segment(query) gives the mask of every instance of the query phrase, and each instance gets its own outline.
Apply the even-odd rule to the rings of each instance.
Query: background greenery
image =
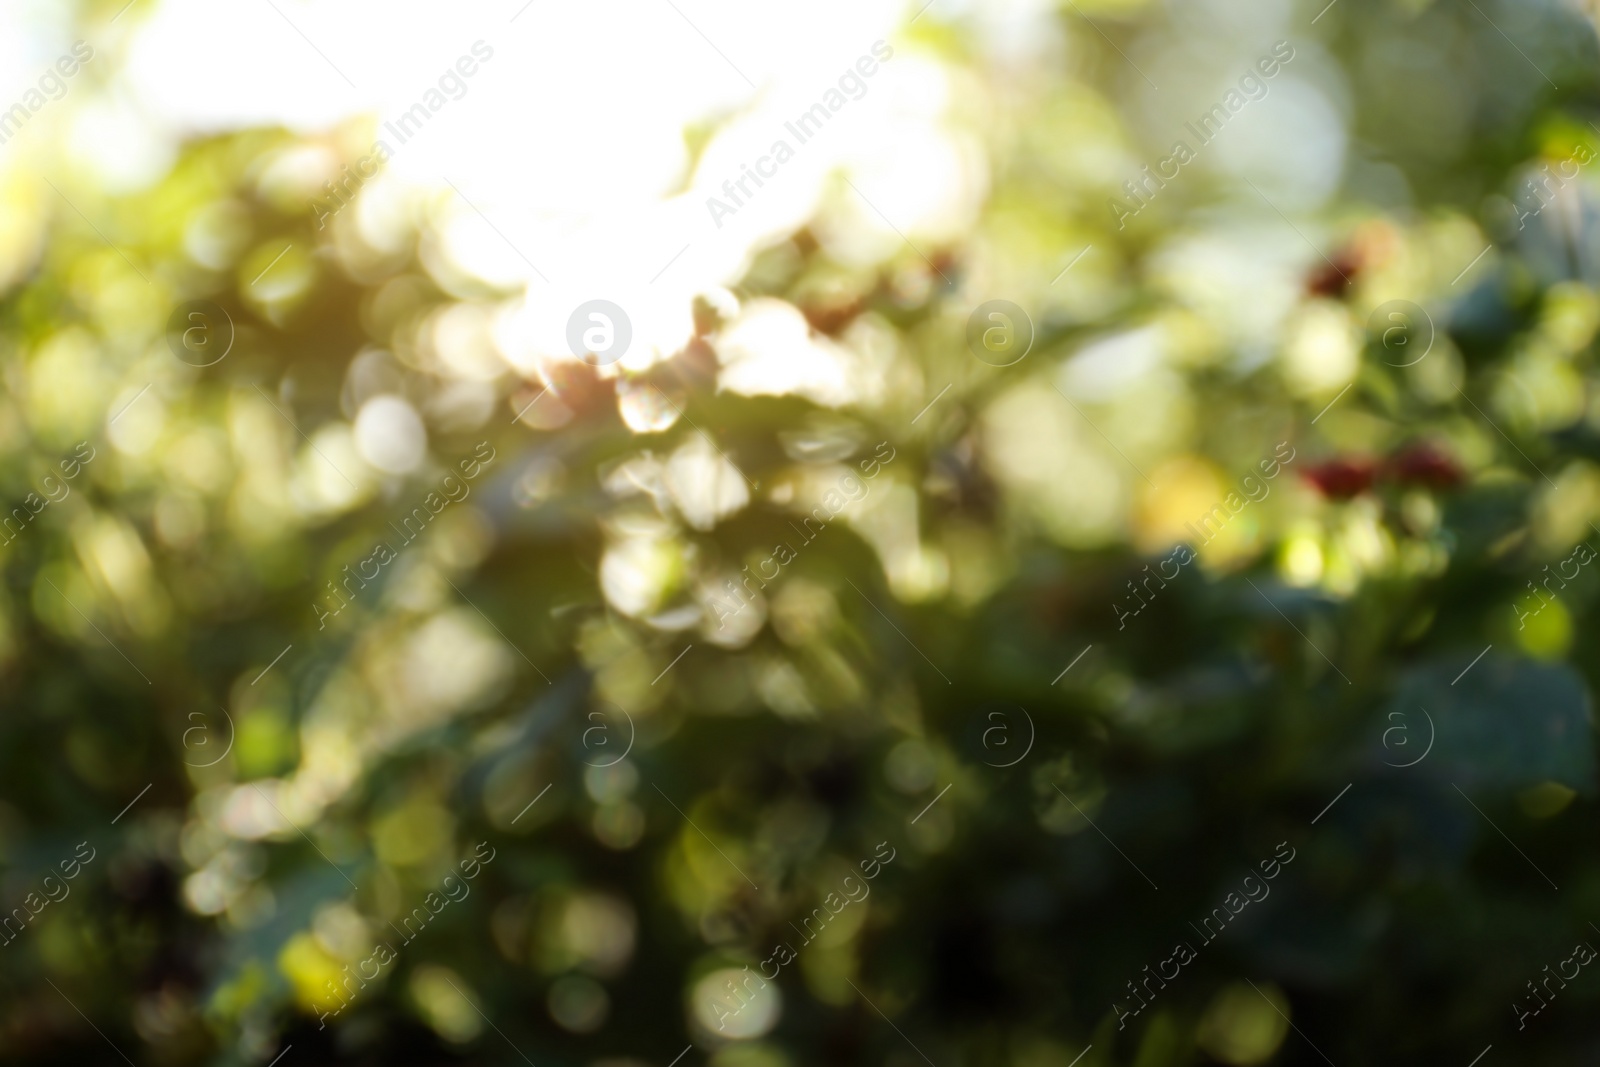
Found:
[[[1203,7],[1062,6],[1063,52],[1020,71],[978,48],[958,20],[920,19],[899,46],[937,57],[973,88],[951,108],[983,148],[992,188],[967,233],[866,266],[839,261],[811,228],[766,251],[734,293],[697,302],[695,342],[645,372],[549,364],[542,379],[478,367],[436,338],[445,311],[486,312],[521,297],[429,265],[436,215],[422,201],[375,247],[346,216],[318,231],[281,162],[304,143],[277,129],[200,139],[147,191],[116,196],[71,172],[17,183],[6,205],[40,242],[0,297],[0,488],[15,507],[83,440],[96,451],[71,488],[0,551],[0,862],[7,909],[87,840],[97,859],[1,953],[0,1061],[156,1063],[298,1062],[632,1064],[774,1067],[820,1062],[913,1064],[1448,1063],[1571,1063],[1596,1054],[1600,979],[1585,970],[1520,1030],[1514,1005],[1600,923],[1592,689],[1599,581],[1587,566],[1519,627],[1540,582],[1600,519],[1594,338],[1600,315],[1594,173],[1536,194],[1530,176],[1600,145],[1593,25],[1569,5],[1344,1],[1295,13],[1283,36],[1340,79],[1350,162],[1328,200],[1279,215],[1277,187],[1197,164],[1121,230],[1106,202],[1170,141],[1134,66],[1152,38],[1222,33]],[[855,402],[718,391],[719,346],[741,307],[778,298],[860,359]],[[705,1012],[731,969],[759,963],[883,841],[896,859],[738,1021],[759,1032],[726,1041]],[[483,440],[496,455],[474,486],[323,630],[311,605]],[[1143,611],[1120,626],[1114,604],[1281,441],[1296,457]],[[349,426],[366,398],[406,396],[427,421],[428,462],[404,478],[362,464]],[[967,314],[991,297],[1028,308],[1039,336],[1025,361],[991,368],[965,347]],[[238,328],[229,357],[201,370],[175,359],[164,332],[175,305],[213,299]],[[1252,276],[1227,264],[1258,255],[1292,262],[1296,289],[1265,347],[1240,327]],[[853,510],[802,547],[790,524],[885,440],[894,452]],[[728,629],[718,630],[706,598],[787,540],[798,557]],[[1296,857],[1215,944],[1191,930],[1283,841]],[[412,944],[392,928],[482,841],[495,857]],[[1200,954],[1124,1029],[1113,1006],[1181,940]],[[1385,339],[1375,307],[1398,298],[1423,306],[1437,331],[1426,359]],[[335,1020],[326,983],[386,939],[400,954]],[[1120,386],[1077,388],[1089,352]]]

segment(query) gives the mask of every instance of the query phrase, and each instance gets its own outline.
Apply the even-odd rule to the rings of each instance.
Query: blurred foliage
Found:
[[[1168,143],[1141,118],[1153,41],[1227,32],[1205,9],[1065,4],[1061,55],[1011,71],[929,16],[906,37],[969,85],[951,120],[984,141],[992,188],[971,231],[864,266],[833,254],[822,222],[764,251],[735,292],[706,294],[684,351],[643,371],[552,360],[518,373],[495,352],[494,317],[521,300],[450,269],[427,197],[313,224],[331,143],[262,130],[196,141],[153,188],[117,197],[65,176],[34,198],[38,250],[0,300],[0,491],[25,514],[0,547],[3,906],[20,906],[85,841],[97,856],[1,950],[0,1062],[107,1062],[107,1040],[140,1063],[356,1062],[636,1063],[768,1067],[810,1063],[1101,1065],[1432,1062],[1570,1063],[1595,1052],[1600,980],[1584,974],[1519,1031],[1511,1004],[1600,919],[1592,707],[1600,578],[1588,568],[1544,584],[1600,516],[1594,332],[1600,323],[1600,187],[1593,172],[1530,194],[1536,173],[1599,147],[1593,28],[1567,6],[1342,1],[1284,25],[1300,65],[1349,90],[1337,107],[1351,162],[1326,202],[1278,214],[1281,186],[1203,167],[1186,170],[1120,230],[1106,202]],[[851,376],[848,402],[719,390],[732,332],[775,300],[803,314],[816,360],[833,352]],[[993,368],[966,349],[967,314],[995,296],[1029,309],[1038,339],[1022,363]],[[201,369],[174,357],[173,309],[212,300],[234,324],[227,357]],[[1214,946],[1195,927],[1284,842],[1297,854]],[[810,947],[799,929],[884,843],[895,856]],[[1418,362],[1370,315],[1392,299],[1426,308],[1433,345]],[[719,1036],[716,1007],[785,941],[800,951]],[[1200,952],[1119,1029],[1119,1011],[1178,940]],[[1220,503],[1226,525],[1203,545],[1191,526]],[[1179,541],[1199,560],[1149,584]],[[1245,71],[1273,38],[1242,44]],[[1181,96],[1179,70],[1149,71]]]

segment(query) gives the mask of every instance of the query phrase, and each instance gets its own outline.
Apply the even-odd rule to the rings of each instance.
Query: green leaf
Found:
[[[1545,781],[1559,782],[1583,794],[1593,795],[1596,785],[1590,700],[1580,675],[1565,664],[1545,664],[1499,657],[1492,652],[1462,673],[1471,661],[1466,656],[1408,671],[1386,715],[1382,760],[1392,766],[1410,766],[1459,788],[1521,789]]]

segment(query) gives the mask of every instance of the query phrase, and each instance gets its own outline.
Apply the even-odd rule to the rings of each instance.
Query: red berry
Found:
[[[1302,470],[1302,476],[1312,483],[1324,496],[1334,499],[1349,499],[1369,489],[1374,482],[1377,472],[1377,466],[1371,459],[1335,458]]]
[[[1419,443],[1410,446],[1391,456],[1387,465],[1389,477],[1404,484],[1419,485],[1438,490],[1445,490],[1457,487],[1464,479],[1464,471],[1454,459],[1436,446],[1426,443]]]

